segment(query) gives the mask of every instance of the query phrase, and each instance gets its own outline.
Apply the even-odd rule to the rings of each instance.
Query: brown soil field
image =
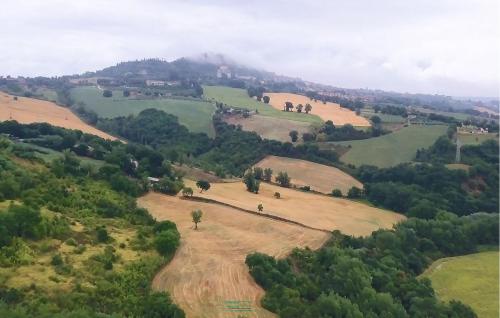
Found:
[[[147,209],[158,220],[171,220],[175,222],[181,235],[181,244],[173,260],[157,274],[152,283],[154,290],[168,290],[175,302],[186,312],[187,317],[251,317],[275,317],[275,315],[262,308],[259,302],[265,293],[251,277],[244,262],[247,255],[253,252],[260,252],[279,257],[285,257],[293,248],[308,246],[313,249],[319,248],[329,237],[328,233],[308,229],[298,226],[253,215],[228,207],[207,203],[184,200],[179,197],[150,193],[138,200],[139,205]],[[252,309],[248,312],[228,312],[228,301],[248,301]],[[190,211],[200,208],[203,212],[202,222],[198,225],[198,230],[194,230]]]
[[[339,104],[327,102],[325,105],[320,101],[315,102],[307,97],[302,95],[286,93],[266,93],[266,95],[270,97],[270,103],[275,109],[283,110],[286,101],[292,102],[294,106],[300,104],[304,105],[308,103],[312,105],[312,110],[310,113],[318,116],[324,120],[331,120],[336,125],[341,125],[350,124],[354,126],[371,126],[370,122],[364,117],[356,115],[356,113],[346,108],[342,108]]]
[[[328,194],[334,189],[340,189],[345,196],[349,189],[354,186],[359,188],[363,188],[363,184],[348,174],[336,168],[304,160],[273,156],[268,156],[255,165],[262,168],[271,168],[275,176],[281,171],[287,172],[291,179],[292,184],[299,186],[309,185],[312,190]]]
[[[214,200],[249,210],[256,211],[259,203],[263,204],[263,213],[273,215],[295,221],[314,228],[329,230],[339,230],[346,234],[360,236],[368,235],[380,228],[390,228],[396,223],[404,219],[403,215],[369,206],[364,204],[345,199],[331,197],[324,195],[299,191],[261,182],[259,194],[249,193],[242,182],[228,183],[213,183],[208,191],[201,193],[196,188],[195,182],[186,180],[186,185],[196,189],[194,195]],[[279,192],[281,196],[280,200],[274,197],[274,192]]]
[[[23,97],[18,97],[18,101],[14,100],[14,96],[1,92],[0,95],[0,121],[15,120],[24,124],[45,122],[55,126],[70,129],[80,130],[83,132],[95,135],[107,139],[116,140],[117,138],[101,131],[83,122],[67,108],[59,106],[52,102]]]
[[[292,142],[288,133],[292,130],[297,130],[300,137],[304,133],[310,132],[312,127],[311,123],[295,121],[286,119],[258,115],[254,115],[248,118],[244,118],[241,116],[236,116],[226,117],[225,121],[230,124],[237,125],[241,125],[243,130],[256,132],[258,134],[263,138],[267,139],[278,140],[284,142]]]

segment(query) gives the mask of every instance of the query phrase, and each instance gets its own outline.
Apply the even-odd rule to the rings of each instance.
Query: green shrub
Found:
[[[154,240],[154,245],[159,254],[166,257],[169,257],[174,254],[180,243],[180,234],[175,230],[167,230],[161,232],[157,234]]]
[[[56,254],[52,257],[51,261],[51,265],[56,266],[62,265],[64,262],[60,254]]]
[[[109,241],[110,239],[110,237],[107,231],[104,227],[100,227],[96,229],[96,231],[97,241],[100,243],[105,243]]]
[[[333,197],[341,197],[343,196],[341,190],[339,189],[333,189],[331,194],[332,194]]]

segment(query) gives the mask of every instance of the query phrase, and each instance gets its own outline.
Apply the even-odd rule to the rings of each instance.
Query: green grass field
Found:
[[[271,106],[248,97],[247,90],[220,86],[203,86],[204,96],[206,99],[221,102],[233,107],[244,108],[250,110],[257,110],[260,115],[305,122],[316,123],[322,123],[322,120],[318,116],[309,114],[301,114],[294,112],[286,112],[276,109]]]
[[[417,107],[416,110],[421,112],[424,113],[433,113],[450,117],[453,117],[459,120],[465,120],[471,117],[475,117],[473,116],[465,113],[455,112],[450,112],[434,110],[426,109],[422,107]]]
[[[493,139],[494,140],[498,140],[498,137],[496,133],[490,133],[486,134],[460,134],[460,141],[461,141],[463,145],[478,145],[487,140]]]
[[[50,162],[55,159],[63,157],[63,153],[59,151],[56,151],[52,149],[43,147],[33,144],[23,142],[25,143],[19,143],[29,148],[35,150],[35,156],[45,161],[46,162]],[[81,162],[82,165],[89,164],[95,166],[97,169],[103,166],[105,162],[101,160],[96,160],[88,157],[76,156]]]
[[[374,108],[366,107],[361,110],[361,115],[369,119],[373,116],[377,116],[382,119],[382,123],[401,123],[406,122],[406,119],[401,116],[394,115],[388,114],[384,114],[380,112],[378,113],[374,113],[376,112],[372,109]]]
[[[338,142],[334,144],[345,146],[351,145],[352,148],[341,157],[341,161],[359,166],[363,164],[381,167],[390,167],[402,163],[412,161],[416,155],[416,151],[421,148],[426,148],[432,145],[438,137],[446,133],[447,127],[443,125],[423,126],[414,126],[406,127],[394,132],[380,137],[361,140]]]
[[[472,307],[477,314],[479,318],[499,318],[499,251],[491,251],[457,257],[445,258],[434,262],[431,266],[422,276],[431,279],[434,288],[439,298],[444,301],[449,301],[453,299],[459,300]]]
[[[122,91],[114,91],[112,97],[106,98],[102,96],[102,91],[94,87],[76,87],[71,92],[73,99],[78,102],[84,102],[86,108],[95,111],[100,117],[111,118],[133,114],[137,114],[145,109],[152,108],[162,110],[179,118],[179,122],[184,125],[192,132],[203,132],[213,137],[215,133],[212,122],[212,116],[215,110],[215,106],[208,102],[199,100],[187,99],[172,99],[168,98],[150,99],[136,99],[123,97]]]
[[[37,93],[42,95],[49,101],[57,102],[58,98],[56,91],[52,89],[45,88],[41,88],[37,90]]]

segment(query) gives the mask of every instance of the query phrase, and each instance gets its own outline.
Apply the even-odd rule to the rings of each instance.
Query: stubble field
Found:
[[[248,268],[244,262],[247,255],[253,252],[260,252],[279,257],[284,257],[295,247],[308,247],[318,249],[329,237],[328,233],[308,229],[297,226],[252,215],[227,207],[206,203],[184,200],[179,197],[150,193],[138,200],[139,205],[146,208],[158,220],[168,219],[175,222],[181,235],[181,244],[173,260],[157,274],[153,281],[153,288],[159,290],[167,290],[186,313],[187,317],[236,317],[240,314],[246,317],[275,317],[275,315],[262,308],[259,303],[265,292],[255,282],[248,272]],[[200,208],[203,212],[202,222],[198,226],[198,230],[194,230],[190,212]],[[249,303],[250,311],[235,312],[229,310],[229,301],[239,301],[246,307]]]
[[[341,170],[334,167],[324,165],[304,160],[282,157],[272,156],[268,156],[256,164],[257,167],[266,168],[271,168],[276,175],[279,171],[287,172],[291,179],[292,184],[299,186],[310,186],[312,190],[328,194],[334,189],[340,189],[345,196],[348,190],[354,186],[361,188],[363,187],[362,183]]]
[[[14,100],[14,96],[0,92],[0,121],[15,120],[22,124],[37,123],[41,123],[45,122],[55,126],[70,129],[80,130],[83,132],[95,135],[107,139],[116,140],[117,138],[101,131],[83,122],[67,108],[59,106],[52,102],[18,96],[18,100]]]
[[[339,104],[327,102],[325,105],[320,101],[315,101],[310,99],[306,96],[288,93],[266,93],[265,95],[270,96],[270,103],[276,110],[283,110],[286,101],[292,102],[294,106],[301,104],[305,106],[308,102],[312,107],[310,114],[318,116],[325,121],[330,120],[336,125],[342,125],[349,124],[360,127],[368,127],[372,125],[370,123],[365,117],[359,116],[353,111],[349,109],[341,107]]]

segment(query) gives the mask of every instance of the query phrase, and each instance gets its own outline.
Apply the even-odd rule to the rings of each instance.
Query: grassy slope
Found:
[[[456,112],[458,113],[452,112],[440,111],[436,110],[432,110],[426,109],[422,107],[417,107],[416,110],[417,110],[424,113],[433,113],[437,114],[451,117],[455,118],[459,120],[465,120],[471,117],[475,117],[474,116],[464,113]]]
[[[401,116],[381,113],[381,112],[377,113],[371,108],[367,107],[362,109],[361,114],[363,116],[367,118],[371,118],[373,116],[377,116],[382,119],[382,123],[402,123],[406,121],[406,119]]]
[[[346,146],[351,144],[352,148],[345,154],[341,158],[342,161],[353,164],[357,166],[364,164],[373,165],[380,167],[388,167],[396,165],[400,163],[412,161],[416,153],[417,149],[426,148],[432,145],[435,140],[446,132],[447,126],[435,125],[433,126],[414,126],[406,127],[400,130],[384,136],[362,140],[339,142],[338,144]]]
[[[85,102],[87,108],[94,111],[101,117],[110,118],[132,114],[137,114],[145,109],[154,108],[162,110],[179,118],[179,122],[187,127],[194,132],[203,132],[211,136],[215,135],[214,129],[212,123],[212,117],[215,107],[210,103],[203,101],[164,98],[151,100],[147,99],[139,100],[123,97],[122,91],[114,91],[112,98],[104,98],[101,91],[94,87],[79,87],[72,90],[72,97],[77,101]]]
[[[35,156],[45,161],[46,162],[50,162],[55,159],[63,157],[63,153],[59,151],[56,151],[52,149],[39,146],[34,144],[28,143],[21,143],[24,145],[35,150]],[[101,160],[96,160],[91,158],[80,156],[76,156],[81,162],[82,165],[89,164],[95,166],[97,169],[103,166],[105,162]]]
[[[253,110],[258,110],[260,115],[287,119],[295,121],[300,121],[314,123],[321,123],[322,121],[318,116],[307,114],[301,114],[294,112],[286,112],[278,110],[262,102],[259,102],[249,97],[246,91],[247,90],[234,88],[218,86],[203,86],[205,99],[213,99],[231,106]]]
[[[494,318],[499,316],[499,274],[498,270],[499,266],[499,254],[497,250],[493,252],[484,252],[470,255],[440,259],[433,264],[422,276],[430,278],[439,298],[444,301],[455,299],[459,300],[471,306],[476,312],[480,318]]]
[[[463,145],[478,145],[487,140],[493,139],[494,140],[498,140],[497,134],[495,133],[490,133],[486,134],[460,134],[460,141],[461,141]]]

